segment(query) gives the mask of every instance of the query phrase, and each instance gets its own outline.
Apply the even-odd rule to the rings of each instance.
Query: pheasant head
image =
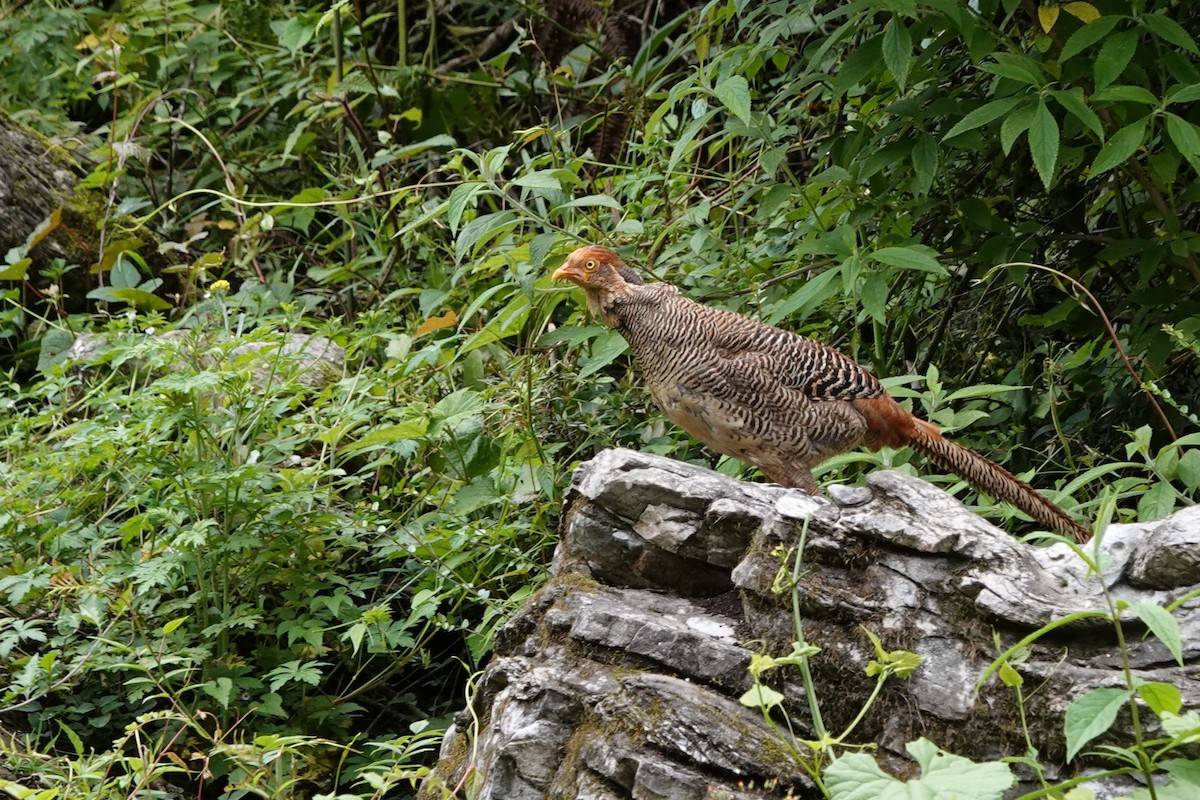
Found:
[[[638,274],[624,263],[617,253],[608,248],[600,246],[586,246],[577,249],[570,254],[562,265],[551,275],[554,280],[569,280],[584,289],[589,309],[594,315],[603,319],[611,325],[615,325],[610,306],[615,298],[637,293],[637,289],[645,283]]]

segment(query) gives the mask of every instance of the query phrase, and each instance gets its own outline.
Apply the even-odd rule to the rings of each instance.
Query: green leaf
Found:
[[[889,277],[886,273],[875,271],[867,274],[860,289],[859,296],[864,310],[875,320],[881,322],[886,321],[886,314],[889,285]]]
[[[893,17],[884,34],[882,42],[883,59],[901,89],[905,88],[908,76],[913,59],[913,45],[910,33],[898,15]]]
[[[911,188],[914,195],[921,196],[929,192],[939,163],[938,142],[933,136],[927,135],[917,140],[912,149],[911,156],[914,172]]]
[[[942,141],[953,138],[963,133],[983,126],[1007,114],[1027,98],[1021,97],[1008,97],[989,102],[967,114],[942,137]]]
[[[751,119],[751,105],[749,87],[745,78],[740,76],[732,76],[718,82],[714,92],[716,96],[728,110],[749,126]]]
[[[167,636],[175,630],[187,620],[186,616],[173,619],[166,623],[162,628],[162,635]]]
[[[172,305],[168,302],[142,289],[130,288],[114,288],[106,290],[110,299],[127,303],[141,310],[156,310],[161,311],[171,309]]]
[[[558,178],[554,175],[552,170],[538,170],[517,177],[511,182],[515,185],[530,189],[548,191],[561,191],[561,184]]]
[[[970,798],[974,800],[1000,800],[1016,779],[1009,766],[999,762],[976,763],[965,758],[944,752],[924,738],[908,744],[906,748],[921,768],[921,777],[902,782],[882,770],[871,757],[863,753],[853,753],[839,757],[826,768],[823,778],[831,800],[910,800],[914,798],[927,798],[931,800],[952,800],[956,798]]]
[[[1067,709],[1064,721],[1064,729],[1067,745],[1067,760],[1071,761],[1087,743],[1106,732],[1112,725],[1121,707],[1127,702],[1128,696],[1126,690],[1117,688],[1096,688],[1076,698]]]
[[[1016,139],[1029,128],[1038,106],[1035,102],[1021,107],[1006,117],[1001,127],[1001,143],[1003,152],[1008,156]]]
[[[482,215],[473,220],[463,227],[455,243],[455,255],[456,261],[462,261],[465,256],[474,254],[480,245],[511,230],[518,224],[516,211],[510,209]]]
[[[233,682],[231,678],[227,677],[221,677],[208,681],[200,685],[201,690],[215,699],[220,704],[222,708],[228,708],[233,688]]]
[[[1200,99],[1200,82],[1188,85],[1175,87],[1165,96],[1164,105],[1193,102]]]
[[[628,345],[624,338],[616,331],[607,330],[595,339],[592,344],[589,359],[579,373],[580,378],[586,377],[609,365],[628,349]]]
[[[1200,487],[1200,449],[1188,449],[1180,459],[1178,467],[1178,477],[1189,490]]]
[[[1183,660],[1180,627],[1175,617],[1164,608],[1156,604],[1144,601],[1132,602],[1130,607],[1146,625],[1149,630],[1164,644],[1180,666],[1183,667]]]
[[[1141,497],[1138,504],[1138,521],[1145,522],[1152,521],[1164,518],[1174,510],[1176,497],[1174,490],[1167,481],[1158,481],[1149,488]]]
[[[1200,155],[1200,133],[1195,125],[1173,113],[1168,112],[1165,114],[1167,132],[1171,140],[1185,157]]]
[[[1147,682],[1137,686],[1137,693],[1147,704],[1155,714],[1160,715],[1164,712],[1178,714],[1182,707],[1182,697],[1179,689],[1171,684],[1163,682]]]
[[[1106,15],[1092,23],[1082,26],[1071,35],[1064,45],[1059,56],[1060,61],[1066,61],[1107,36],[1112,29],[1124,18],[1118,15]]]
[[[1158,38],[1170,44],[1183,49],[1195,55],[1200,55],[1200,50],[1191,35],[1177,22],[1161,13],[1137,16],[1137,21],[1145,28]]]
[[[617,211],[622,211],[623,207],[620,203],[608,195],[604,194],[593,194],[571,200],[560,205],[559,208],[579,208],[602,207],[611,209]]]
[[[760,684],[756,684],[738,698],[742,705],[752,708],[759,708],[768,710],[782,704],[785,699],[784,695],[769,687]]]
[[[1126,162],[1142,144],[1145,137],[1149,117],[1145,117],[1114,133],[1102,147],[1095,160],[1089,169],[1088,176],[1094,178]]]
[[[457,233],[462,216],[469,202],[486,185],[480,182],[467,182],[459,185],[452,191],[447,204],[447,223],[452,233]]]
[[[1045,77],[1039,64],[1028,56],[997,52],[993,54],[995,63],[981,65],[980,70],[1022,83],[1040,87],[1045,81]]]
[[[891,266],[928,272],[943,276],[947,274],[946,268],[941,264],[932,248],[920,245],[911,245],[903,247],[891,246],[872,251],[866,254],[868,259]]]
[[[1130,30],[1116,34],[1105,41],[1096,59],[1094,71],[1095,86],[1097,90],[1105,88],[1123,73],[1135,53],[1138,42],[1138,36],[1137,32]]]
[[[1051,91],[1051,96],[1069,113],[1081,122],[1100,139],[1104,139],[1104,127],[1099,117],[1086,102],[1081,89],[1077,87],[1068,91],[1058,90]]]
[[[1059,130],[1057,122],[1043,101],[1039,104],[1030,125],[1028,136],[1029,144],[1034,164],[1046,190],[1049,191],[1052,184],[1059,151]]]
[[[1095,102],[1135,102],[1152,106],[1159,105],[1159,99],[1148,90],[1140,86],[1123,84],[1111,86],[1093,93],[1091,100]]]

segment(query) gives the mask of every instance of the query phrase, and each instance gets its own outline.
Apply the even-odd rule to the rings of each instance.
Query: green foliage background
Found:
[[[102,198],[105,249],[96,265],[59,263],[0,282],[5,418],[0,424],[0,536],[12,559],[0,568],[0,715],[10,778],[57,794],[193,796],[201,788],[230,796],[379,796],[411,787],[499,624],[540,585],[570,467],[602,447],[625,445],[745,472],[737,462],[716,461],[648,407],[618,336],[594,325],[546,276],[580,242],[605,242],[688,294],[835,344],[872,367],[921,412],[1090,519],[1107,487],[1123,520],[1158,518],[1193,499],[1200,480],[1196,407],[1200,357],[1199,6],[1165,1],[1038,4],[1017,1],[616,3],[330,5],[57,0],[0,7],[0,108],[71,153]],[[275,354],[264,382],[232,350],[242,337],[269,343],[298,330],[328,336],[347,348],[345,371],[321,388],[304,384],[297,361]],[[835,458],[826,476],[853,479],[864,464],[912,469],[905,451]],[[106,339],[85,364],[63,362],[64,347],[89,328]],[[952,476],[931,476],[1001,521],[1016,513],[973,496]],[[169,327],[188,332],[176,339],[146,335]]]

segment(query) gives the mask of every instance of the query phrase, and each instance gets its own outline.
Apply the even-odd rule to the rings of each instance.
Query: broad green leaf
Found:
[[[447,204],[447,223],[452,233],[457,233],[462,216],[469,202],[486,185],[480,182],[467,182],[459,185],[452,191]]]
[[[1089,170],[1088,174],[1090,178],[1094,178],[1124,163],[1134,154],[1144,141],[1148,120],[1147,116],[1114,133],[1101,148]]]
[[[1172,142],[1185,157],[1200,155],[1200,133],[1195,125],[1173,113],[1168,112],[1165,114],[1167,132]]]
[[[624,338],[616,331],[608,330],[596,338],[592,343],[589,359],[579,373],[580,378],[586,377],[609,365],[628,349],[628,345]]]
[[[1061,61],[1066,61],[1107,36],[1110,31],[1124,18],[1118,15],[1107,15],[1090,24],[1082,26],[1069,37],[1063,47],[1059,57]]]
[[[842,265],[824,271],[808,280],[803,281],[801,286],[784,300],[770,308],[764,319],[770,324],[775,324],[800,310],[802,320],[835,293],[838,280],[842,273]]]
[[[726,79],[719,81],[714,91],[717,97],[728,110],[748,125],[751,120],[751,103],[748,83],[743,76],[732,76]]]
[[[1107,87],[1094,92],[1091,98],[1092,102],[1109,102],[1113,101],[1142,103],[1146,105],[1155,106],[1159,105],[1159,98],[1143,87],[1139,86],[1122,84]]]
[[[141,310],[167,310],[173,308],[170,303],[142,289],[130,288],[113,288],[106,291],[111,299],[125,302]]]
[[[355,441],[344,445],[342,451],[348,453],[356,453],[400,441],[408,441],[418,439],[424,435],[428,428],[428,419],[414,419],[378,428]]]
[[[1180,627],[1175,617],[1164,608],[1156,604],[1144,601],[1130,603],[1130,608],[1134,611],[1152,633],[1164,644],[1180,666],[1183,667],[1183,659]]]
[[[1045,76],[1039,63],[1027,56],[1008,53],[998,52],[993,54],[994,63],[981,65],[980,69],[995,75],[1029,85],[1040,86],[1045,82]]]
[[[220,704],[222,708],[228,708],[233,688],[233,683],[231,678],[227,677],[220,677],[200,684],[200,689],[215,699]]]
[[[1178,477],[1188,489],[1195,489],[1200,487],[1200,449],[1188,449],[1180,459],[1178,467]]]
[[[872,319],[885,323],[887,316],[886,312],[889,287],[889,276],[885,273],[876,271],[868,273],[865,277],[859,293],[859,298],[864,309]]]
[[[1121,75],[1131,60],[1137,48],[1138,36],[1135,31],[1129,30],[1114,35],[1106,39],[1095,61],[1094,74],[1095,86],[1097,90],[1105,88]]]
[[[904,90],[913,59],[913,45],[910,33],[900,17],[896,15],[891,20],[884,34],[882,42],[882,50],[884,61],[900,88]]]
[[[497,212],[481,215],[464,226],[459,234],[455,244],[455,255],[456,261],[462,261],[465,256],[474,254],[480,245],[511,230],[516,226],[518,218],[515,211],[508,209]]]
[[[1029,144],[1035,167],[1047,192],[1052,184],[1059,151],[1059,130],[1057,122],[1043,100],[1038,106],[1030,125],[1028,136]]]
[[[1096,688],[1076,698],[1067,709],[1064,721],[1064,729],[1067,745],[1067,760],[1071,761],[1087,743],[1109,730],[1116,718],[1118,712],[1128,699],[1127,691],[1119,688]]]
[[[1022,391],[1029,387],[1016,385],[986,384],[977,384],[957,390],[946,396],[944,403],[949,403],[982,397],[992,397],[1005,392]]]
[[[1010,767],[1000,762],[975,763],[965,758],[944,752],[923,738],[906,745],[908,751],[921,768],[921,776],[902,782],[879,768],[872,757],[863,753],[853,753],[839,757],[825,769],[824,779],[831,800],[941,800],[969,799],[974,800],[1000,800],[1016,779]]]
[[[1182,707],[1182,697],[1179,689],[1171,684],[1163,682],[1148,682],[1137,686],[1137,693],[1156,714],[1160,715],[1164,712],[1178,714]]]
[[[757,684],[738,698],[743,706],[768,710],[782,704],[786,697],[773,688]]]
[[[1007,116],[1002,124],[1000,133],[1002,149],[1005,155],[1009,154],[1017,138],[1028,129],[1039,105],[1035,103],[1030,103],[1016,110]]]
[[[1174,510],[1176,497],[1174,490],[1167,481],[1158,481],[1149,488],[1141,497],[1138,504],[1138,520],[1142,522],[1152,521],[1164,518]]]
[[[594,194],[570,200],[560,205],[559,208],[579,208],[600,207],[609,208],[616,211],[624,210],[620,203],[608,195],[604,194]]]
[[[187,620],[186,616],[173,619],[166,623],[162,628],[162,635],[167,636],[175,630]]]
[[[1200,83],[1174,87],[1166,96],[1164,101],[1164,105],[1193,102],[1200,99]]]
[[[939,161],[938,142],[933,136],[926,135],[917,140],[912,149],[911,157],[914,169],[914,175],[911,186],[914,195],[921,196],[928,193],[936,173]]]
[[[923,271],[939,275],[946,275],[946,269],[936,257],[936,252],[931,248],[920,245],[911,245],[904,247],[891,246],[872,251],[866,254],[867,258],[874,261],[892,266]]]
[[[1159,766],[1168,772],[1172,777],[1196,787],[1200,787],[1200,759],[1178,759],[1167,759],[1159,762]]]
[[[1076,87],[1068,91],[1060,90],[1054,90],[1050,92],[1051,96],[1069,113],[1081,122],[1100,139],[1104,139],[1104,127],[1099,117],[1087,103],[1080,88]]]
[[[1195,55],[1200,55],[1200,51],[1191,35],[1177,22],[1161,13],[1147,14],[1136,17],[1139,23],[1158,38],[1170,44],[1183,49]]]
[[[14,261],[11,263],[0,267],[0,280],[7,281],[20,281],[24,280],[29,266],[33,263],[31,258],[25,257]]]
[[[1007,114],[1021,103],[1025,101],[1025,97],[1008,97],[989,102],[967,114],[942,137],[943,141],[950,139],[963,133],[983,126]]]
[[[561,191],[561,184],[558,178],[554,175],[552,170],[538,170],[533,172],[527,173],[513,179],[512,183],[522,187],[536,190]]]
[[[1165,710],[1159,717],[1164,731],[1174,738],[1191,743],[1200,741],[1200,713],[1190,710],[1179,714],[1173,714]]]

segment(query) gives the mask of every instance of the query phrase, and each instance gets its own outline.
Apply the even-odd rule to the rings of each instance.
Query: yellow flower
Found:
[[[229,282],[223,279],[219,279],[210,284],[209,290],[214,293],[221,293],[226,292],[231,288]]]

